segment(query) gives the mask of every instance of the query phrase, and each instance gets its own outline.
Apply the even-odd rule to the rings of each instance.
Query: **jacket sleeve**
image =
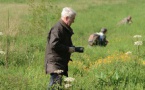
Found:
[[[50,46],[54,51],[61,52],[68,52],[69,50],[69,46],[67,46],[61,43],[61,40],[63,40],[63,35],[62,37],[61,31],[55,28],[52,28],[50,32],[48,38],[49,36],[49,40],[48,41]]]

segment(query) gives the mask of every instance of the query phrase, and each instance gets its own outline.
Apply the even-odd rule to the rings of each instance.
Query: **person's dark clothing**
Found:
[[[51,73],[52,73],[57,70],[64,70],[63,75],[68,76],[68,63],[70,59],[71,53],[67,52],[69,51],[69,47],[73,46],[71,38],[72,35],[74,34],[73,31],[70,26],[66,25],[61,19],[57,24],[52,27],[48,34],[47,41],[46,51],[45,60],[45,66],[46,74]]]
[[[97,45],[102,46],[106,46],[107,44],[106,36],[105,35],[103,39],[100,39],[100,37],[97,43]]]
[[[61,87],[62,83],[62,75],[57,74],[55,73],[51,73],[50,76],[50,82],[48,86],[48,90],[63,90],[57,85],[60,85]],[[55,85],[57,86],[54,86]]]

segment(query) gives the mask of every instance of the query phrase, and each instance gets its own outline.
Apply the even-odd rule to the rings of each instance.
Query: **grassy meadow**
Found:
[[[0,52],[0,90],[46,90],[49,82],[49,75],[46,75],[44,69],[44,59],[47,35],[49,30],[59,19],[62,8],[66,6],[72,7],[77,13],[75,23],[71,25],[75,33],[72,37],[73,43],[76,46],[83,46],[85,49],[84,53],[73,53],[71,57],[73,61],[69,63],[69,77],[75,78],[75,80],[70,88],[63,90],[145,90],[145,30],[144,21],[145,15],[145,0],[0,0]],[[106,27],[108,29],[107,36],[109,43],[106,47],[100,47],[96,46],[92,47],[88,46],[88,42],[87,41],[90,34],[94,33],[99,32],[102,27]],[[131,15],[133,23],[129,25],[128,24],[119,26],[116,25],[119,21],[128,16]],[[141,41],[142,43],[138,45],[134,45],[136,41]],[[140,36],[138,38],[133,36],[138,35]]]

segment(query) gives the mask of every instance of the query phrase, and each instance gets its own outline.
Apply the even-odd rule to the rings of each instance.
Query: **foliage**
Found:
[[[48,0],[41,0],[41,2],[39,4],[37,3],[33,0],[31,0],[30,5],[29,3],[30,9],[30,15],[28,24],[30,27],[29,33],[33,32],[33,31],[38,35],[43,35],[46,31],[47,30],[51,28],[49,28],[50,26],[53,22],[53,21],[57,20],[59,16],[58,12],[59,10],[57,6],[52,4],[51,2],[45,2]]]
[[[9,51],[8,55],[8,68],[5,67],[6,63],[6,55],[0,55],[0,72],[1,70],[0,79],[0,89],[3,90],[36,90],[42,90],[46,89],[49,81],[49,75],[45,75],[44,66],[44,60],[46,41],[47,34],[51,27],[59,19],[61,7],[69,6],[75,9],[77,13],[77,16],[75,22],[72,26],[75,33],[72,38],[75,46],[81,46],[85,47],[85,53],[73,53],[71,57],[73,61],[69,63],[69,76],[70,76],[76,79],[72,84],[72,88],[70,90],[130,90],[145,90],[145,69],[145,52],[144,41],[145,43],[144,35],[145,37],[144,28],[144,22],[143,18],[145,18],[144,5],[145,7],[144,0],[116,0],[118,1],[110,0],[71,0],[34,0],[30,0],[26,6],[26,0],[0,0],[1,4],[0,8],[0,12],[2,12],[2,15],[0,15],[0,31],[4,32],[4,34],[0,40],[0,48],[7,52],[7,50]],[[102,27],[106,27],[108,29],[107,38],[109,40],[109,44],[105,47],[90,47],[87,42],[89,35],[95,32],[99,32]],[[133,23],[129,25],[116,26],[117,22],[129,15],[132,15]],[[136,42],[133,37],[135,35],[140,35],[142,36],[141,40],[143,44],[139,46],[134,45],[134,42]],[[7,11],[9,11],[9,23],[7,19]],[[130,51],[130,54],[125,53]],[[9,48],[7,48],[7,43]],[[6,8],[2,7],[5,6]]]
[[[1,3],[24,3],[28,0],[0,0]]]

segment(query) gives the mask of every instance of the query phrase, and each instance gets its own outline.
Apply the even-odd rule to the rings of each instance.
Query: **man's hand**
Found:
[[[75,47],[69,47],[69,52],[71,53],[75,52]]]

